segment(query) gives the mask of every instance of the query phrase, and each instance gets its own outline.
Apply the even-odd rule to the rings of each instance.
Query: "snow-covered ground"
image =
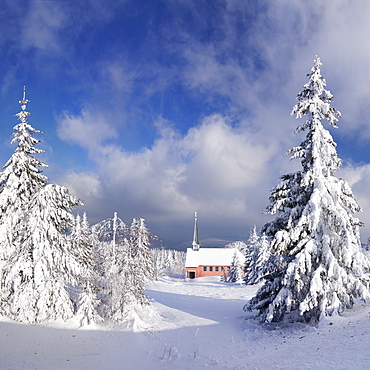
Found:
[[[219,369],[370,369],[370,305],[359,304],[339,317],[325,319],[318,327],[297,324],[285,326],[281,325],[266,327],[250,319],[252,314],[243,312],[242,307],[254,293],[257,287],[248,287],[232,284],[221,283],[215,278],[203,278],[190,281],[166,277],[150,284],[146,292],[155,311],[143,313],[146,324],[137,320],[131,328],[114,329],[110,328],[75,329],[76,323],[48,326],[34,326],[14,323],[3,318],[0,324],[0,369],[154,369],[200,369],[206,367]]]

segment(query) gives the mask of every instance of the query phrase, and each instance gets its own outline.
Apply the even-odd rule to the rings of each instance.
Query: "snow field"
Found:
[[[370,341],[370,306],[360,303],[339,317],[330,317],[322,321],[318,327],[300,324],[263,326],[251,318],[255,313],[245,313],[242,309],[247,300],[254,295],[257,287],[223,283],[212,277],[186,281],[176,278],[163,277],[160,281],[152,282],[146,291],[153,309],[146,309],[129,325],[120,328],[98,327],[79,329],[77,320],[66,323],[53,323],[48,326],[35,326],[16,323],[4,317],[0,323],[0,369],[151,369],[201,369],[205,368],[222,369],[368,369],[370,365],[370,353],[367,346]]]

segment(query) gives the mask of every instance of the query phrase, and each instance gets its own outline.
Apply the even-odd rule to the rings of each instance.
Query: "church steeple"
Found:
[[[194,251],[199,251],[200,245],[198,233],[197,216],[197,212],[195,212],[195,216],[194,231],[192,246]]]

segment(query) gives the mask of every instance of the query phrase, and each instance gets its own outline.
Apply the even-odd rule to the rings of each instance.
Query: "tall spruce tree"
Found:
[[[39,323],[46,320],[67,319],[73,316],[75,311],[74,305],[70,296],[66,289],[67,284],[76,285],[78,281],[78,276],[84,272],[83,268],[75,255],[66,233],[71,226],[73,219],[71,211],[74,207],[80,204],[79,200],[73,197],[66,188],[56,185],[48,184],[39,190],[32,199],[25,214],[23,224],[23,231],[17,236],[17,248],[4,267],[3,278],[3,298],[5,303],[5,314],[11,318],[20,321],[30,323]]]
[[[284,319],[310,322],[319,320],[323,316],[338,313],[353,306],[355,298],[369,299],[368,282],[364,272],[368,263],[361,251],[358,228],[362,224],[353,214],[361,210],[347,182],[334,176],[334,171],[342,164],[336,153],[336,146],[329,132],[323,128],[321,121],[325,120],[334,127],[341,114],[330,105],[334,96],[325,88],[326,82],[320,72],[321,60],[317,57],[308,76],[309,80],[297,97],[298,102],[293,108],[292,112],[298,119],[308,114],[308,118],[295,132],[308,131],[305,140],[298,146],[288,151],[292,158],[301,158],[302,170],[282,176],[282,182],[274,188],[270,197],[269,213],[278,215],[275,220],[265,225],[262,231],[273,238],[272,245],[274,255],[270,259],[270,274],[254,298],[244,308],[248,310],[258,309],[261,322],[276,322]]]
[[[16,126],[13,142],[18,141],[18,146],[2,174],[2,189],[0,196],[5,211],[1,223],[7,225],[6,230],[11,247],[7,252],[0,280],[1,288],[1,309],[3,313],[15,320],[31,323],[36,323],[49,319],[66,319],[74,315],[74,306],[66,289],[67,284],[76,282],[76,278],[81,272],[81,267],[72,250],[70,242],[66,234],[69,230],[73,220],[72,209],[81,203],[78,199],[72,196],[66,188],[60,186],[48,184],[47,179],[37,167],[47,166],[30,155],[34,153],[43,152],[32,147],[40,141],[33,138],[33,134],[38,132],[28,124],[27,117],[31,114],[26,111],[27,100],[24,93],[23,98],[20,102],[22,111],[17,116],[22,122]],[[8,200],[9,209],[6,208],[5,200]],[[8,229],[9,225],[13,225],[14,230]],[[8,213],[13,210],[13,217]]]
[[[11,157],[4,166],[0,176],[0,266],[7,261],[14,251],[16,237],[23,227],[22,223],[25,211],[28,206],[30,201],[37,191],[47,184],[48,180],[46,176],[42,174],[40,167],[47,167],[47,165],[32,155],[45,152],[34,147],[41,142],[32,136],[40,132],[32,127],[28,122],[28,117],[32,114],[26,111],[28,101],[26,98],[26,92],[24,87],[23,98],[18,102],[21,106],[21,111],[15,115],[21,121],[14,128],[13,139],[11,143],[18,143],[17,147]]]

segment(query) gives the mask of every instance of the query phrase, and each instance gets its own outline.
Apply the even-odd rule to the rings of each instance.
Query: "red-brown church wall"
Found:
[[[191,272],[195,272],[195,274],[194,278],[204,277],[213,276],[221,276],[223,273],[223,268],[226,272],[226,275],[229,276],[228,271],[230,268],[230,266],[200,266],[196,267],[186,267],[186,277],[189,278],[193,278]],[[205,267],[206,271],[203,271]]]

